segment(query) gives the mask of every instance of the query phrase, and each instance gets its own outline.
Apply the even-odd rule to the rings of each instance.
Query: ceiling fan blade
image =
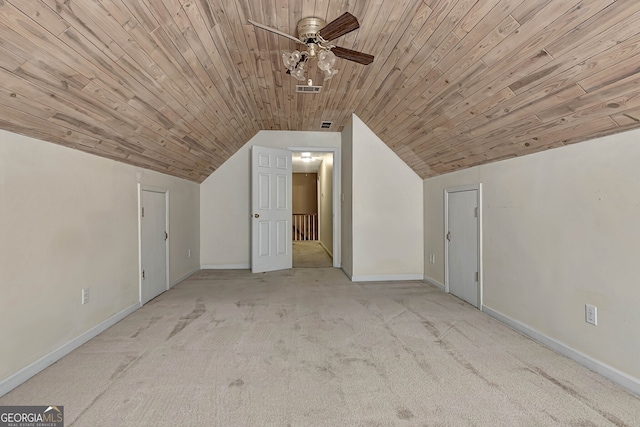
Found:
[[[336,46],[331,49],[331,50],[336,56],[345,59],[359,63],[365,65],[372,63],[374,59],[374,56],[369,54]]]
[[[358,20],[351,14],[348,12],[345,13],[328,24],[317,33],[325,40],[328,41],[335,39],[359,28]]]
[[[279,35],[290,39],[298,43],[300,45],[301,41],[295,37],[285,33],[278,30],[259,23],[251,20],[248,20],[248,22],[257,27],[274,33]]]

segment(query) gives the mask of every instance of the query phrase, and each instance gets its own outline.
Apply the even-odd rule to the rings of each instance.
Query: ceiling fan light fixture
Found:
[[[281,57],[288,73],[301,82],[307,79],[304,75],[307,62],[311,59],[317,59],[319,68],[324,74],[324,81],[331,79],[338,71],[333,68],[338,57],[366,65],[372,63],[375,58],[371,55],[333,45],[329,42],[359,28],[359,24],[356,18],[347,11],[340,16],[327,24],[324,20],[314,17],[304,18],[299,21],[297,27],[298,37],[296,37],[251,20],[247,22],[257,27],[274,33],[299,43],[306,45],[306,50],[302,51],[284,52]],[[302,85],[296,85],[296,92],[312,92]],[[319,93],[319,89],[314,89],[313,93]],[[309,84],[309,88],[314,87]]]
[[[325,81],[331,79],[336,73],[337,75],[338,70],[332,69],[336,61],[336,57],[334,53],[329,50],[324,50],[318,54],[318,65],[319,69],[323,71]]]
[[[285,51],[282,55],[283,63],[287,69],[287,73],[295,78],[300,81],[306,80],[305,73],[306,64],[309,58],[308,53],[296,50],[292,52]]]
[[[302,59],[302,54],[298,50],[290,52],[287,51],[283,52],[282,57],[283,63],[288,70],[292,71],[295,69]]]
[[[315,159],[312,156],[311,158],[311,153],[306,153],[306,152],[301,154],[301,160],[306,163],[310,162]]]
[[[328,70],[322,70],[324,74],[324,81],[330,80],[334,75],[338,73],[338,70],[332,69]]]
[[[330,70],[334,66],[336,61],[336,57],[334,53],[329,50],[322,50],[318,55],[318,66],[321,70],[325,71]]]
[[[295,78],[300,81],[304,81],[306,80],[304,63],[302,62],[298,64],[298,66],[289,74]]]
[[[306,46],[308,47],[307,52],[308,57],[311,58],[315,58],[317,55],[318,45],[314,43],[310,43]]]

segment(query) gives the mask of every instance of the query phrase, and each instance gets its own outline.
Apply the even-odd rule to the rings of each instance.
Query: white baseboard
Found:
[[[171,288],[183,281],[195,273],[201,270],[199,269],[201,268],[196,268],[191,271],[185,274],[179,278],[170,283],[170,288]]]
[[[134,312],[142,305],[138,302],[100,323],[82,334],[44,356],[38,360],[27,366],[0,382],[0,397],[7,393],[26,381],[30,378],[62,358],[88,341],[106,330]]]
[[[417,274],[408,274],[404,275],[382,275],[360,276],[351,276],[351,280],[355,282],[360,282],[383,281],[406,281],[423,280],[423,275]]]
[[[436,280],[425,275],[424,277],[423,275],[423,280],[439,288],[443,291],[445,291],[445,285]]]
[[[217,270],[236,269],[249,269],[251,268],[250,264],[232,264],[228,265],[201,265],[200,269],[204,270],[207,269]]]
[[[332,251],[331,251],[325,246],[323,242],[319,240],[319,243],[320,245],[331,258],[333,258],[333,256]]]
[[[552,338],[548,337],[524,324],[490,308],[483,305],[483,312],[517,330],[561,354],[565,355],[586,367],[611,380],[635,394],[640,395],[640,379],[631,376],[608,365],[574,349]]]
[[[347,276],[350,281],[352,280],[352,274],[347,270],[343,267],[341,267],[341,269],[346,276]]]

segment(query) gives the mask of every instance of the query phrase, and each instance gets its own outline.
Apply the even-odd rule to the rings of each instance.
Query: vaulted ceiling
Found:
[[[332,131],[341,131],[354,112],[423,178],[471,166],[522,155],[640,126],[640,1],[627,0],[247,0],[0,0],[0,128],[199,182],[203,180],[260,130],[320,130],[321,121],[333,121]],[[335,40],[335,44],[375,55],[374,63],[365,66],[338,58],[336,76],[324,83],[320,94],[296,94],[297,81],[285,73],[280,54],[298,47],[293,41],[248,24],[248,18],[292,35],[300,18],[314,16],[329,22],[347,11],[359,18],[361,28]],[[317,83],[322,82],[321,72],[314,67],[310,77]]]

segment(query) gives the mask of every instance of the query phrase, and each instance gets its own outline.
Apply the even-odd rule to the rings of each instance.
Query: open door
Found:
[[[291,154],[289,150],[252,146],[252,153],[252,250],[251,267],[253,273],[287,269],[292,268],[292,171]]]

